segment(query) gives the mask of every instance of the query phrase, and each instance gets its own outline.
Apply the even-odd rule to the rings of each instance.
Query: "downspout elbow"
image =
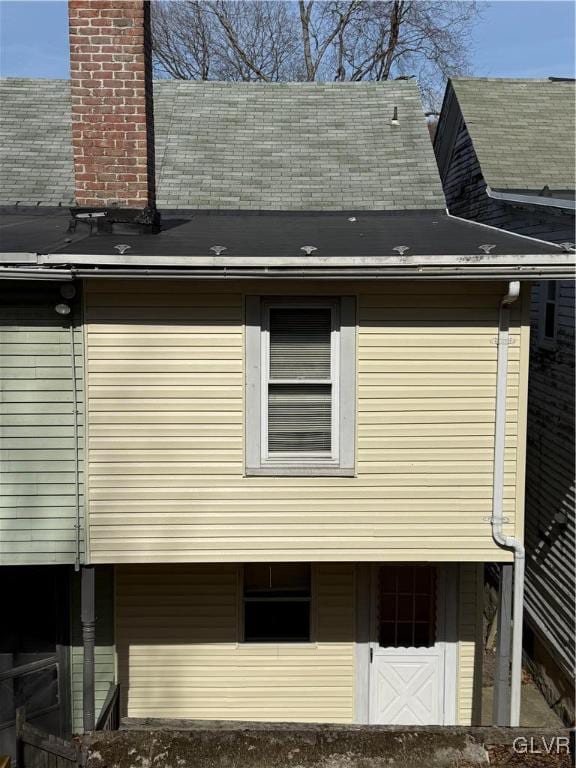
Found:
[[[520,293],[520,281],[510,281],[507,294],[504,295],[501,300],[501,306],[506,306],[511,304],[516,301],[519,297]]]

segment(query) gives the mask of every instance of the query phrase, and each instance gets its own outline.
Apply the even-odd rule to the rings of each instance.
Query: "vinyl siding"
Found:
[[[533,299],[533,332],[529,398],[529,433],[527,459],[526,515],[526,546],[527,550],[525,603],[528,618],[568,677],[574,682],[576,621],[574,612],[576,575],[576,513],[574,479],[574,282],[557,282],[558,304],[557,320],[558,328],[556,344],[548,348],[540,345],[538,338],[540,284],[535,287]]]
[[[4,281],[0,289],[0,565],[53,564],[73,564],[76,556],[76,514],[74,428],[74,392],[72,381],[68,321],[54,312],[54,306],[61,300],[58,284]],[[79,413],[80,523],[83,515],[83,335],[79,328],[75,333],[76,402]],[[80,323],[78,305],[74,322]]]
[[[114,612],[114,574],[112,568],[104,566],[96,568],[95,589],[96,633],[95,642],[95,711],[97,720],[108,692],[110,685],[115,679]],[[72,733],[83,733],[83,643],[81,622],[80,597],[81,581],[78,573],[72,580],[72,611],[70,660],[71,671]]]
[[[457,725],[480,725],[482,670],[482,625],[483,603],[482,583],[483,569],[481,564],[461,564],[460,569],[458,618],[459,651],[458,656],[457,715]]]
[[[506,287],[500,283],[372,283],[369,292],[357,294],[357,478],[257,478],[243,477],[243,293],[271,293],[271,284],[221,283],[105,281],[88,284],[86,302],[89,428],[90,556],[92,563],[287,560],[508,560],[509,553],[494,546],[486,518],[490,515],[496,370],[497,307]],[[517,487],[524,460],[525,354],[528,327],[521,332],[519,305],[512,311],[505,483],[505,513],[510,520],[507,533],[522,529],[522,496]],[[359,289],[351,284],[307,284],[310,294],[350,295]],[[304,286],[287,284],[272,290],[301,295]]]
[[[240,642],[240,571],[237,565],[121,566],[117,568],[117,646],[119,679],[121,683],[123,714],[132,717],[150,717],[246,720],[352,722],[354,717],[354,566],[340,563],[315,566],[313,604],[314,642],[307,644],[244,644]]]

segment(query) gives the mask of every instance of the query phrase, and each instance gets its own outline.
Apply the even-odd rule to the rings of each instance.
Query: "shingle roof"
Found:
[[[158,206],[168,208],[288,210],[385,210],[442,208],[446,207],[416,83],[405,81],[378,83],[242,83],[155,81],[154,90]],[[67,81],[9,79],[1,81],[0,150],[0,203],[69,203],[73,196],[73,179],[69,85]],[[396,106],[400,125],[390,124]]]
[[[485,180],[491,188],[501,190],[526,190],[541,191],[546,184],[553,190],[573,191],[575,187],[575,133],[576,91],[575,82],[527,79],[455,78],[451,82],[475,149]]]
[[[69,82],[61,80],[2,79],[0,83],[0,202],[11,204],[20,201],[27,204],[70,204],[74,197],[73,170]]]

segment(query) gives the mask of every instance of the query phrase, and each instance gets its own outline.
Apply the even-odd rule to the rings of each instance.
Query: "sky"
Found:
[[[575,77],[575,14],[576,0],[495,0],[481,3],[481,16],[473,32],[470,75],[494,77],[543,77],[554,76]],[[0,77],[69,78],[67,42],[67,16],[66,3],[62,0],[0,0]]]

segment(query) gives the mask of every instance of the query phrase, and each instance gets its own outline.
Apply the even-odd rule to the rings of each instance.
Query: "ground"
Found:
[[[520,725],[527,727],[562,728],[563,724],[561,720],[549,706],[544,697],[528,673],[524,670],[523,677],[521,699],[521,712]],[[494,676],[495,654],[494,649],[487,649],[484,654],[482,704],[482,723],[489,726],[492,721],[492,706],[494,686]]]

